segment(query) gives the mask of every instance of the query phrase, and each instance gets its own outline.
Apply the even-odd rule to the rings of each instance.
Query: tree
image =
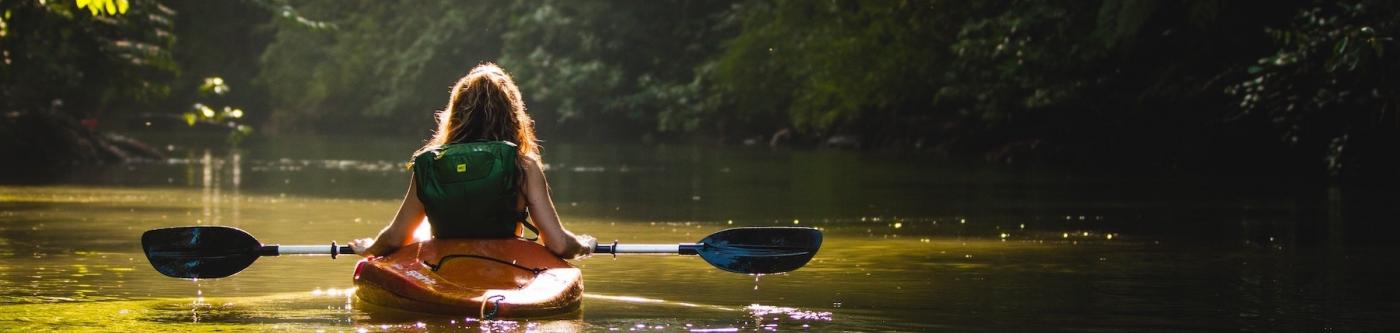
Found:
[[[269,89],[273,111],[271,131],[307,130],[325,132],[364,131],[400,133],[405,132],[423,133],[431,127],[431,112],[446,104],[448,87],[478,62],[494,60],[500,52],[502,28],[509,16],[503,13],[509,4],[499,1],[482,1],[467,3],[443,1],[407,5],[380,1],[317,1],[297,4],[299,11],[330,24],[326,27],[309,27],[297,22],[279,21],[274,24],[274,39],[262,55],[258,82]]]
[[[1400,74],[1400,57],[1386,50],[1400,34],[1400,7],[1389,1],[1349,1],[1341,3],[1312,6],[1301,10],[1287,25],[1267,30],[1278,46],[1277,52],[1261,58],[1247,69],[1248,75],[1227,90],[1238,98],[1239,107],[1235,121],[1271,124],[1276,129],[1275,136],[1297,149],[1333,174],[1338,174],[1348,168],[1362,167],[1359,172],[1393,174],[1397,165],[1393,150],[1400,138],[1396,132],[1400,127],[1400,86],[1392,78]]]
[[[501,64],[515,75],[531,108],[543,113],[536,116],[544,130],[574,137],[626,139],[672,137],[722,125],[703,123],[713,115],[705,112],[713,107],[702,73],[707,70],[703,64],[719,50],[721,40],[728,38],[736,27],[726,22],[730,3],[725,1],[692,1],[678,0],[623,3],[558,1],[520,1],[512,10],[514,15],[505,37]]]
[[[128,6],[108,8],[105,2],[81,4],[92,6],[101,5],[101,10],[84,10],[67,1],[0,1],[0,71],[0,149],[0,156],[19,163],[5,163],[4,176],[32,181],[37,177],[78,165],[127,160],[139,155],[154,156],[160,154],[127,139],[98,133],[95,129],[101,116],[110,110],[129,111],[148,107],[169,94],[168,78],[177,70],[168,51],[174,40],[170,32],[173,11],[153,1],[131,0]],[[129,3],[120,0],[112,5]]]
[[[175,38],[170,34],[173,11],[153,1],[132,0],[134,4],[126,15],[94,16],[67,1],[7,1],[0,5],[4,20],[0,46],[4,56],[0,71],[0,106],[7,110],[28,111],[59,109],[75,118],[95,118],[106,110],[116,108],[137,108],[154,102],[167,95],[169,90],[166,80],[177,70],[169,52]]]

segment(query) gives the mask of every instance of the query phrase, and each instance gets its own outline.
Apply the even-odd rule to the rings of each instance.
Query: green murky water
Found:
[[[353,258],[267,257],[232,278],[195,281],[166,278],[153,271],[140,253],[139,236],[146,229],[184,225],[222,225],[243,228],[269,244],[319,244],[370,236],[391,217],[408,179],[400,164],[415,143],[410,139],[285,138],[249,142],[242,151],[206,150],[177,138],[153,136],[150,141],[170,144],[171,160],[91,169],[57,185],[0,185],[0,327],[5,330],[176,331],[432,331],[462,329],[498,331],[794,331],[969,331],[1044,330],[1225,331],[1364,331],[1396,328],[1400,289],[1390,282],[1397,270],[1394,217],[1397,197],[1379,191],[1277,185],[1268,180],[1223,180],[1185,175],[1151,176],[1070,170],[1020,169],[883,154],[748,148],[547,144],[548,173],[565,225],[577,232],[633,243],[693,242],[714,231],[733,226],[794,225],[819,227],[827,234],[823,249],[807,267],[791,273],[757,277],[717,271],[697,258],[667,256],[595,257],[575,262],[585,271],[586,299],[581,313],[562,318],[496,321],[399,313],[360,307],[348,294]]]

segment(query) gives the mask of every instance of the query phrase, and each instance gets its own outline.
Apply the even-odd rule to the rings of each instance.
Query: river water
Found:
[[[170,151],[169,160],[87,169],[56,185],[0,185],[0,326],[3,330],[218,331],[664,331],[1386,331],[1400,326],[1400,289],[1395,286],[1397,196],[1382,191],[1323,185],[1297,185],[1286,180],[1004,166],[894,154],[800,149],[546,143],[547,175],[567,229],[625,243],[695,242],[711,232],[738,226],[810,226],[825,232],[824,246],[808,266],[790,273],[758,277],[720,271],[691,256],[597,256],[573,262],[584,270],[586,293],[582,311],[562,318],[493,321],[377,311],[357,305],[350,292],[354,259],[307,256],[264,258],[232,278],[195,281],[167,278],[154,271],[141,253],[139,237],[147,229],[187,225],[218,225],[242,228],[266,243],[319,244],[371,236],[391,218],[409,179],[402,165],[416,142],[410,138],[283,137],[251,140],[235,151],[181,137],[152,135],[145,139]]]

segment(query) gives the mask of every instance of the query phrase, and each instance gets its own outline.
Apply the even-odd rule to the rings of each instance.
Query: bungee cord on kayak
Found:
[[[467,254],[449,254],[438,259],[438,264],[432,264],[427,261],[423,261],[423,265],[430,267],[432,271],[437,272],[449,259],[466,258],[481,259],[496,262],[530,272],[537,275],[546,270],[545,268],[534,268],[522,266],[512,262],[492,257]]]

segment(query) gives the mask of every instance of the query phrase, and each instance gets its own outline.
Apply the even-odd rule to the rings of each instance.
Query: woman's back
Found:
[[[479,141],[446,145],[425,152],[415,157],[413,163],[414,176],[419,185],[416,194],[423,205],[427,216],[433,225],[432,231],[435,238],[510,238],[515,236],[517,222],[523,220],[523,213],[519,207],[520,177],[516,145],[506,141]]]
[[[538,230],[539,241],[558,257],[571,257],[590,253],[595,242],[591,237],[575,235],[564,228],[553,205],[534,133],[534,122],[527,113],[518,88],[507,73],[490,63],[476,66],[452,87],[447,107],[437,113],[438,126],[432,137],[415,154],[413,172],[408,190],[394,218],[375,239],[362,239],[351,243],[356,252],[368,256],[385,255],[415,241],[411,234],[427,217],[432,223],[434,236],[444,238],[507,238],[516,236],[516,225],[523,220],[522,208],[528,211],[529,219]]]

